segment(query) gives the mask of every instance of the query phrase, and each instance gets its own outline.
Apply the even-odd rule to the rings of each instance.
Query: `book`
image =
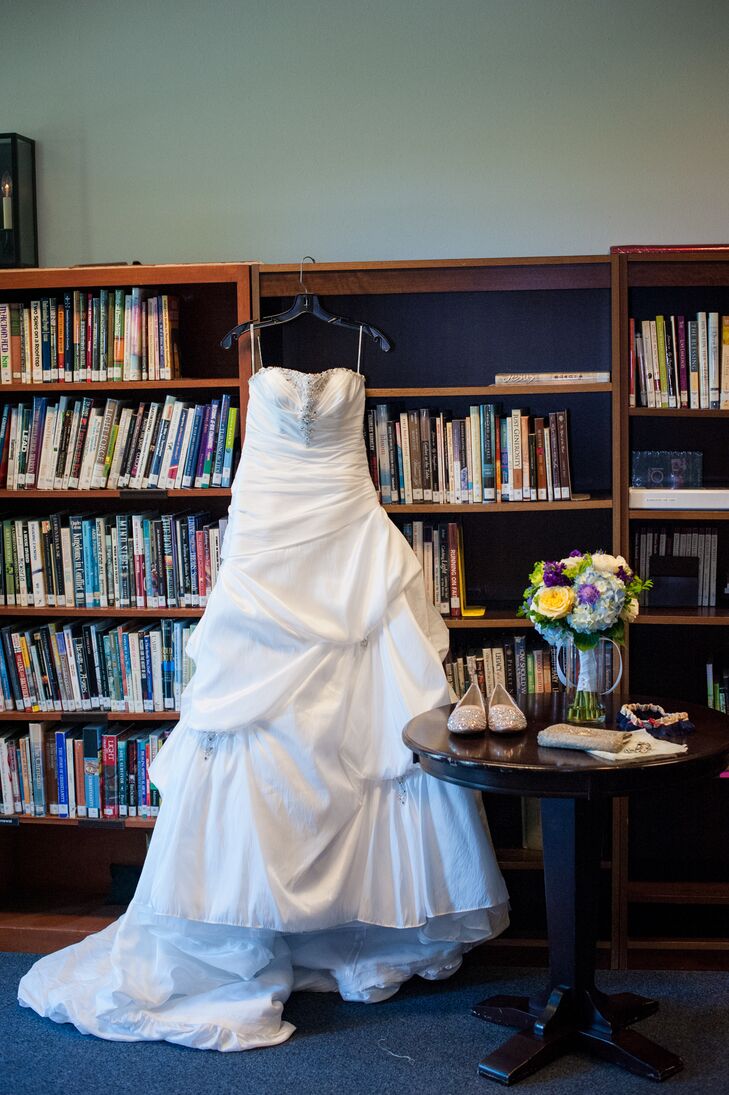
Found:
[[[496,373],[494,379],[494,384],[511,385],[526,384],[530,385],[549,384],[560,385],[598,383],[609,383],[611,378],[610,371],[596,370],[594,371],[536,372],[524,372]]]

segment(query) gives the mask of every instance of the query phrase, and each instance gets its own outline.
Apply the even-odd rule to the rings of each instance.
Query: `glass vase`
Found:
[[[619,646],[614,640],[602,638],[594,648],[585,651],[578,649],[572,641],[560,648],[557,655],[557,673],[566,690],[572,693],[566,716],[568,722],[580,724],[603,725],[606,720],[606,710],[603,697],[616,689],[622,677],[622,659]],[[607,663],[604,651],[607,643],[613,647],[612,657]],[[605,679],[607,666],[612,666],[612,681]],[[563,658],[564,670],[561,663]]]
[[[577,670],[576,690],[567,712],[567,721],[571,723],[604,725],[606,718],[606,710],[601,694],[598,690],[598,674],[597,647],[589,650],[576,650]]]

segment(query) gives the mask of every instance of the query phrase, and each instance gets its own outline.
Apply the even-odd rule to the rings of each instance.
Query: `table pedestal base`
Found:
[[[666,1079],[683,1068],[681,1059],[638,1033],[624,1028],[658,1010],[658,1002],[630,993],[608,996],[595,989],[578,991],[554,987],[546,1002],[532,1002],[524,997],[494,996],[473,1007],[473,1015],[500,1025],[517,1027],[520,1031],[481,1062],[478,1072],[506,1085],[516,1083],[565,1053],[580,1049],[614,1063],[636,1074],[659,1081]]]

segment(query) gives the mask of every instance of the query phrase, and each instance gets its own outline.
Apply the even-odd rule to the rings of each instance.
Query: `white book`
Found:
[[[66,607],[75,607],[74,592],[74,581],[73,577],[74,573],[71,543],[71,531],[69,527],[61,526],[61,548],[63,567],[63,576],[65,599],[64,603]]]
[[[82,700],[72,634],[70,630],[70,625],[66,625],[63,629],[66,656],[67,660],[69,677],[74,699],[75,710],[79,711],[88,709],[89,705],[87,700]]]
[[[166,487],[170,462],[174,446],[182,415],[188,405],[187,403],[177,400],[173,406],[162,462],[159,472],[157,483],[159,487]]]
[[[9,422],[10,433],[8,455],[8,464],[7,477],[8,489],[15,491],[18,487],[17,462],[19,435],[19,424],[20,418],[18,406],[12,406],[10,414],[10,424]]]
[[[167,395],[160,418],[160,435],[158,441],[163,447],[161,453],[156,450],[153,462],[159,465],[156,472],[152,472],[151,467],[147,482],[143,485],[156,488],[160,480],[163,459],[166,452],[175,407],[177,400],[175,396]]]
[[[716,607],[717,566],[718,544],[718,530],[714,528],[710,533],[710,557],[709,580],[709,598],[708,603],[709,607]]]
[[[69,710],[68,699],[67,684],[56,639],[56,633],[54,627],[49,627],[49,642],[57,678],[60,696],[60,701],[54,704],[55,710],[64,711]]]
[[[697,312],[698,338],[699,387],[699,407],[704,409],[709,407],[710,392],[708,362],[708,337],[707,316],[706,312]]]
[[[47,407],[42,436],[40,440],[40,459],[37,469],[36,485],[38,489],[53,489],[47,486],[48,469],[50,464],[52,453],[52,440],[55,428],[57,409],[56,405],[52,404]]]
[[[609,383],[611,374],[607,371],[579,371],[555,372],[549,371],[545,372],[505,373],[495,373],[494,383],[499,384],[509,385],[520,384],[528,384],[533,385],[542,384],[595,383]]]
[[[148,458],[152,440],[155,434],[161,408],[160,403],[152,401],[150,405],[149,413],[144,427],[139,459],[136,474],[130,482],[130,486],[140,490],[146,483],[144,471]]]
[[[112,429],[119,414],[119,399],[110,398],[106,400],[101,423],[100,435],[91,476],[91,488],[96,489],[102,489],[105,484],[104,472],[106,457],[111,439]]]
[[[100,602],[99,607],[109,607],[109,601],[107,583],[106,550],[106,517],[102,515],[95,517],[97,545],[97,565],[99,577],[99,590]]]
[[[409,427],[407,413],[403,411],[400,415],[400,436],[402,452],[404,489],[404,500],[406,504],[412,504],[413,500],[412,479],[409,434]]]
[[[461,501],[469,504],[473,503],[473,477],[472,432],[470,415],[464,418],[465,452],[461,452],[462,465],[467,471],[467,485],[462,485],[462,494]]]
[[[15,796],[13,790],[9,763],[7,751],[6,734],[0,737],[0,786],[2,790],[2,814],[8,816],[12,815],[15,811]]]
[[[709,393],[709,407],[713,409],[719,409],[720,391],[719,360],[719,316],[717,312],[708,312],[708,346],[707,350],[708,358]]]
[[[495,680],[493,650],[491,647],[485,647],[481,649],[484,666],[485,695],[487,700],[491,695],[495,686]]]
[[[480,415],[478,406],[470,406],[471,438],[471,458],[473,470],[473,502],[479,504],[483,502],[482,465],[481,450],[481,438]]]
[[[143,519],[141,514],[132,514],[132,536],[134,557],[131,568],[136,578],[137,570],[137,557],[141,556],[144,560]],[[145,591],[143,587],[136,589],[135,593],[136,601],[136,608],[145,608]]]
[[[131,407],[127,406],[122,408],[120,415],[116,441],[106,486],[110,489],[116,490],[118,483],[124,451],[132,419],[133,411]]]
[[[455,482],[453,445],[453,426],[452,421],[446,421],[446,454],[448,474],[448,496],[447,500],[449,504],[455,504],[456,499]]]
[[[191,406],[187,409],[184,426],[183,438],[179,456],[179,460],[175,475],[173,476],[168,475],[168,489],[182,488],[183,472],[187,454],[189,448],[195,414],[195,407]]]
[[[495,684],[500,684],[506,687],[505,664],[505,657],[503,647],[494,647],[492,650],[494,673]]]
[[[439,490],[434,493],[434,502],[441,504],[445,504],[447,500],[446,496],[446,492],[444,434],[444,420],[442,412],[436,417],[436,448]]]
[[[547,500],[551,502],[555,500],[552,472],[551,443],[550,431],[545,420],[544,439],[544,454],[546,475],[547,491]]]
[[[33,607],[45,607],[47,602],[43,566],[43,551],[41,537],[40,521],[35,519],[28,519],[28,533],[30,553],[31,575],[32,590],[31,594]]]
[[[43,382],[42,356],[41,315],[41,306],[40,301],[30,301],[30,315],[31,337],[30,341],[31,355],[31,378],[33,383]]]
[[[140,636],[137,630],[129,629],[129,644],[131,671],[131,683],[130,695],[131,705],[130,710],[137,713],[143,713],[144,708],[141,687],[141,671]]]
[[[161,632],[158,627],[149,632],[152,661],[153,711],[164,711],[162,668],[162,641]]]
[[[95,462],[100,439],[103,416],[102,410],[97,407],[92,407],[89,413],[88,429],[84,444],[80,469],[77,484],[71,476],[69,487],[77,486],[81,490],[87,490],[91,488],[91,479]]]

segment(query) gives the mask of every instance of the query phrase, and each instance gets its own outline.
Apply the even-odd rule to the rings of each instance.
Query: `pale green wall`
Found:
[[[729,7],[710,0],[300,0],[260,0],[96,0],[0,0],[0,130],[17,130],[38,140],[41,261],[44,265],[137,258],[149,262],[239,259],[291,260],[308,251],[319,260],[597,253],[617,242],[729,242]]]

